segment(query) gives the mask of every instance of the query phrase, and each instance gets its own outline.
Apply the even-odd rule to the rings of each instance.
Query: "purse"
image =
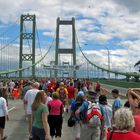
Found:
[[[76,122],[76,118],[75,115],[71,115],[69,119],[68,120],[67,125],[68,123],[68,127],[73,127],[74,126]]]

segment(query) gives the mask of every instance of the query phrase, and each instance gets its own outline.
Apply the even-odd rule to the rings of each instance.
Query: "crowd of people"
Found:
[[[127,100],[124,106],[120,98],[119,89],[113,89],[111,92],[112,96],[114,99],[112,107],[108,104],[107,96],[108,90],[102,87],[99,81],[96,83],[92,81],[86,80],[63,79],[59,80],[53,79],[55,80],[36,80],[12,81],[12,80],[8,83],[5,81],[0,83],[0,140],[3,140],[7,138],[4,134],[5,123],[8,118],[8,113],[7,109],[8,105],[8,98],[15,100],[19,99],[19,98],[23,100],[25,112],[28,122],[28,126],[29,140],[54,140],[52,139],[60,140],[62,135],[62,130],[64,115],[66,113],[72,118],[74,119],[72,127],[72,134],[75,140],[115,140],[119,139],[124,140],[140,140],[140,88],[129,88],[126,95]]]

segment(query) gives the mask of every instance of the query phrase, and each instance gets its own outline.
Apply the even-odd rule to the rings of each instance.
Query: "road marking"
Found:
[[[14,107],[13,107],[9,109],[8,112],[12,111],[12,110],[16,108]]]

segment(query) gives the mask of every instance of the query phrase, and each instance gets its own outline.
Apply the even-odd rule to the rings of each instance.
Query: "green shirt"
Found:
[[[32,112],[34,113],[34,117],[33,126],[39,128],[45,128],[43,126],[42,113],[46,112],[48,115],[48,110],[46,106],[42,104],[41,104],[37,107],[36,111]]]

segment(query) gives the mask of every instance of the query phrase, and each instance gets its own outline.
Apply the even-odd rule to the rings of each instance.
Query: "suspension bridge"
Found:
[[[24,78],[55,77],[66,77],[89,78],[109,78],[111,77],[115,79],[120,77],[128,79],[134,77],[137,81],[140,77],[140,74],[132,72],[123,72],[105,67],[101,64],[97,64],[93,62],[88,58],[87,54],[83,51],[78,39],[78,35],[76,32],[75,23],[75,19],[73,18],[70,20],[62,20],[59,18],[57,18],[56,23],[56,33],[54,33],[53,37],[48,39],[45,38],[43,39],[48,41],[40,42],[40,35],[37,26],[36,20],[37,20],[35,15],[31,15],[27,14],[28,15],[21,15],[20,20],[20,23],[18,18],[16,22],[8,26],[6,30],[0,33],[0,76],[2,78],[20,78],[20,79]],[[72,37],[71,42],[66,45],[63,44],[63,39],[60,35],[60,26],[64,26],[71,25],[72,27]],[[19,25],[17,29],[14,28],[16,24]],[[80,53],[80,56],[76,55]]]
[[[79,78],[99,78],[116,79],[123,78],[128,79],[132,77],[136,80],[140,79],[140,74],[132,72],[124,72],[112,69],[109,67],[99,63],[96,63],[89,58],[87,54],[83,51],[82,46],[78,38],[78,35],[76,31],[75,24],[75,19],[73,18],[69,20],[62,20],[59,18],[56,19],[56,30],[53,34],[51,38],[49,37],[43,37],[43,42],[39,39],[42,37],[42,33],[39,32],[38,27],[36,16],[27,14],[28,15],[23,15],[12,24],[7,27],[7,29],[0,33],[0,78],[2,79],[6,78],[7,79],[14,79],[45,78],[43,77],[52,78],[68,77]],[[27,127],[27,123],[25,120],[24,112],[21,108],[23,107],[21,101],[17,101],[9,100],[9,108],[10,120],[7,124],[6,131],[9,140],[12,139],[18,140],[21,139],[28,139],[28,135],[26,127]],[[67,41],[67,45],[63,43],[64,39],[61,35],[60,28],[62,26],[67,26],[67,25],[72,27],[69,33],[72,33],[68,37],[72,34],[71,41]],[[63,137],[62,135],[62,140],[69,139],[73,139],[71,135],[72,131],[67,127],[66,117],[63,126],[63,131],[65,130]],[[115,87],[105,85],[105,88],[111,90]],[[122,89],[121,93],[126,93],[127,89]],[[109,103],[112,103],[112,99],[109,99]],[[15,25],[19,25],[17,28],[15,28]],[[125,102],[126,100],[122,101]]]

